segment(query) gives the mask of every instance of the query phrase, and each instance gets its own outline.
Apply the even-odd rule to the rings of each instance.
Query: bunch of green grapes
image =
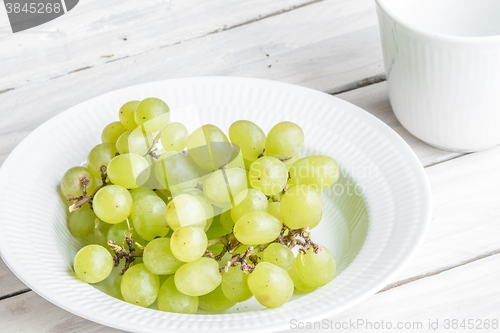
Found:
[[[310,292],[330,282],[335,277],[336,265],[334,257],[327,248],[312,241],[310,230],[320,223],[322,216],[322,192],[337,181],[339,174],[338,164],[330,157],[320,155],[301,157],[300,152],[304,142],[304,133],[298,125],[289,121],[279,123],[267,133],[251,121],[241,120],[232,124],[228,131],[229,137],[215,125],[207,124],[190,133],[182,123],[170,121],[170,107],[158,98],[148,98],[141,101],[130,101],[119,109],[119,120],[105,126],[100,141],[89,153],[86,166],[71,167],[63,176],[60,187],[62,194],[73,202],[68,224],[70,234],[89,242],[75,255],[73,268],[77,277],[86,283],[98,283],[109,278],[112,268],[124,261],[124,268],[112,282],[115,297],[135,305],[149,308],[156,300],[159,310],[193,315],[199,310],[221,312],[253,297],[265,307],[279,307],[289,300],[295,289],[301,292]]]

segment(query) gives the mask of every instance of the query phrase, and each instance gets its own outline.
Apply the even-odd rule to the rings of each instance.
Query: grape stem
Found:
[[[298,251],[305,254],[310,247],[314,248],[313,249],[314,253],[321,253],[324,251],[320,245],[316,244],[311,240],[310,235],[309,228],[307,227],[300,229],[291,229],[283,225],[283,228],[278,239],[279,243],[291,249],[298,245],[302,246]],[[285,231],[288,230],[288,235],[284,236]],[[301,236],[302,240],[297,238]]]
[[[114,252],[116,256],[113,256],[114,266],[115,268],[119,266],[121,259],[125,259],[125,265],[121,273],[123,275],[128,269],[132,263],[134,263],[136,257],[142,257],[144,252],[138,252],[135,250],[134,243],[139,247],[143,249],[144,247],[138,243],[135,243],[132,237],[132,229],[130,226],[128,218],[126,218],[127,224],[129,229],[127,234],[125,238],[125,241],[129,249],[128,252],[124,246],[120,246],[116,245],[116,242],[112,240],[108,240],[107,243]]]
[[[77,197],[69,196],[67,197],[67,201],[77,201],[69,207],[69,212],[73,212],[77,210],[82,206],[88,202],[90,206],[93,210],[92,201],[96,193],[103,187],[107,185],[107,180],[106,166],[101,166],[100,171],[101,169],[101,175],[102,185],[91,195],[87,197],[87,186],[89,182],[89,179],[85,177],[81,179],[82,189],[82,196]]]
[[[222,251],[219,255],[215,256],[212,251],[206,250],[205,255],[218,261],[220,261],[225,254],[229,252],[232,256],[225,266],[219,269],[220,273],[227,272],[231,267],[236,266],[240,263],[242,271],[249,273],[253,271],[258,263],[257,253],[266,249],[271,243],[278,243],[291,249],[296,246],[300,246],[299,252],[305,254],[309,248],[313,249],[314,253],[323,253],[323,248],[311,240],[310,235],[309,228],[307,227],[300,229],[292,229],[284,225],[277,239],[270,243],[261,244],[254,247],[249,245],[244,253],[232,253],[242,244],[237,241],[233,233],[231,233],[225,236],[209,240],[208,243],[207,248],[217,244],[223,243],[224,247]]]
[[[233,233],[230,233],[230,234],[217,238],[209,240],[207,244],[207,248],[217,244],[224,244],[223,248],[220,254],[216,255],[211,251],[207,249],[204,254],[208,257],[213,258],[218,261],[222,260],[223,256],[228,252],[231,252],[235,250],[240,244],[236,239]]]
[[[151,146],[144,156],[145,157],[149,155],[156,159],[160,158],[159,157],[159,155],[154,152],[157,150],[156,144],[160,141],[162,131],[159,131],[155,138],[154,138]]]
[[[229,237],[228,239],[227,235],[217,238],[213,238],[215,239],[208,240],[207,244],[207,248],[208,248],[214,245],[222,243],[227,244],[229,241]]]
[[[219,269],[220,273],[228,271],[230,267],[235,266],[239,263],[241,263],[241,267],[240,269],[245,272],[251,273],[255,267],[255,265],[253,265],[247,262],[247,257],[251,255],[255,250],[256,249],[252,246],[248,246],[245,252],[246,253],[241,253],[233,254],[232,258],[226,263],[225,267]]]
[[[245,252],[241,253],[233,254],[232,258],[226,263],[225,267],[221,268],[219,272],[227,272],[231,266],[236,266],[239,262],[241,265],[240,269],[245,272],[251,273],[254,269],[257,264],[256,258],[252,259],[258,252],[262,251],[272,243],[268,243],[266,244],[261,244],[255,247],[251,246],[248,246]],[[251,260],[254,264],[248,263],[247,259]]]

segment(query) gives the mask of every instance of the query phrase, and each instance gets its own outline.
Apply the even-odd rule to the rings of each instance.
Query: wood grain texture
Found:
[[[2,9],[0,19],[0,43],[3,49],[9,51],[1,53],[0,82],[0,89],[18,87],[27,82],[42,81],[65,74],[104,64],[119,59],[162,48],[259,20],[266,17],[292,10],[298,7],[323,0],[283,0],[269,1],[263,0],[241,1],[224,0],[210,1],[188,0],[109,0],[105,1],[87,0],[80,2],[73,10],[55,20],[23,32],[12,34],[7,16]]]
[[[117,330],[97,324],[74,315],[59,308],[33,292],[29,292],[18,296],[9,298],[0,302],[0,332],[16,333],[21,332],[83,332],[87,333],[100,332],[110,333],[115,332],[122,332]]]
[[[433,195],[433,218],[425,242],[412,262],[403,272],[397,280],[403,280],[457,266],[477,258],[500,251],[500,178],[498,174],[500,167],[500,146],[486,151],[467,155],[439,164],[426,168]]]
[[[20,292],[22,292],[28,289],[9,269],[0,257],[0,300],[11,295],[14,295]]]
[[[95,96],[130,85],[169,78],[214,75],[223,75],[257,77],[293,83],[329,92],[336,91],[349,83],[382,73],[382,61],[377,20],[373,0],[358,0],[342,1],[327,0],[232,29],[156,50],[150,51],[68,74],[45,81],[34,80],[0,95],[0,114],[2,118],[0,125],[0,163],[4,160],[10,151],[29,133],[44,121],[73,105]]]
[[[372,322],[393,322],[393,330],[397,332],[498,332],[499,328],[493,329],[483,329],[444,328],[445,319],[457,319],[459,323],[463,320],[473,319],[475,325],[477,319],[495,319],[500,322],[500,286],[498,282],[500,278],[500,255],[495,255],[455,269],[427,278],[412,283],[374,296],[352,308],[340,314],[327,319],[336,322],[356,322],[361,319]],[[405,329],[398,331],[394,329],[398,322],[423,323],[422,329],[414,328]],[[335,330],[335,332],[386,332],[391,330],[377,330],[360,327],[356,329],[345,329]],[[429,320],[434,321],[438,320],[440,324],[439,330],[433,330],[428,327]],[[291,330],[286,332],[318,332],[314,330],[303,329],[305,330]]]

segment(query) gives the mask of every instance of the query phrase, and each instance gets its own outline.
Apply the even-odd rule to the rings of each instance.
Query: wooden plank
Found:
[[[320,0],[281,0],[271,1],[263,0],[241,1],[222,0],[214,1],[185,0],[181,1],[146,0],[109,0],[105,1],[88,0],[82,1],[69,13],[45,24],[20,33],[12,34],[7,15],[1,10],[0,23],[0,43],[4,51],[0,56],[0,89],[17,87],[29,81],[42,81],[68,73],[104,64],[110,61],[139,54],[146,51],[155,50],[209,34],[222,31],[294,9]]]
[[[2,118],[0,125],[0,163],[4,160],[7,154],[30,132],[45,120],[75,104],[100,94],[126,86],[161,79],[192,76],[219,75],[246,76],[264,78],[293,83],[329,92],[336,91],[349,83],[382,73],[382,61],[377,20],[373,0],[357,0],[345,1],[329,0],[310,5],[249,24],[211,35],[93,67],[47,81],[33,81],[0,94],[0,114]]]
[[[23,332],[83,332],[87,333],[94,332],[103,332],[107,333],[122,332],[84,319],[74,315],[52,304],[33,292],[29,292],[24,294],[6,299],[0,302],[0,320],[1,326],[0,331],[12,333]]]
[[[434,148],[421,141],[408,132],[398,121],[393,112],[390,104],[386,82],[383,82],[337,95],[336,96],[352,103],[366,110],[384,122],[394,130],[405,140],[415,153],[420,160],[423,166],[426,167],[435,164],[463,155],[462,153],[456,153],[448,152]]]
[[[485,327],[484,323],[485,319],[500,321],[500,286],[498,282],[500,278],[500,255],[495,255],[460,267],[375,295],[362,303],[338,315],[328,318],[335,323],[356,322],[360,319],[374,323],[383,321],[387,323],[391,321],[393,330],[398,322],[407,323],[422,323],[422,330],[416,326],[400,330],[397,332],[448,332],[498,332],[499,326],[495,329]],[[462,327],[445,329],[445,319],[458,319],[458,326],[462,321],[471,319],[474,325],[479,325],[479,320],[483,320],[482,328],[476,326],[466,329]],[[339,329],[334,332],[365,332],[390,331],[390,329],[369,329],[365,326],[360,326],[356,329]],[[438,319],[439,329],[435,330],[429,327],[429,321],[435,323]],[[287,332],[316,332],[305,328],[304,330],[291,330]]]
[[[14,295],[27,290],[28,288],[11,272],[0,257],[0,299],[5,297],[9,297],[9,295]]]
[[[426,168],[433,195],[433,218],[425,242],[412,262],[402,273],[396,281],[402,281],[457,266],[480,257],[500,251],[500,178],[497,173],[500,168],[500,146],[486,151],[467,155]]]

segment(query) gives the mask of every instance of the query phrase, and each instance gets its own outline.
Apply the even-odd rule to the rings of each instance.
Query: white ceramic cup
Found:
[[[423,141],[435,147],[446,150],[462,152],[480,151],[500,144],[500,0],[376,0],[390,100],[396,117],[408,131]]]

